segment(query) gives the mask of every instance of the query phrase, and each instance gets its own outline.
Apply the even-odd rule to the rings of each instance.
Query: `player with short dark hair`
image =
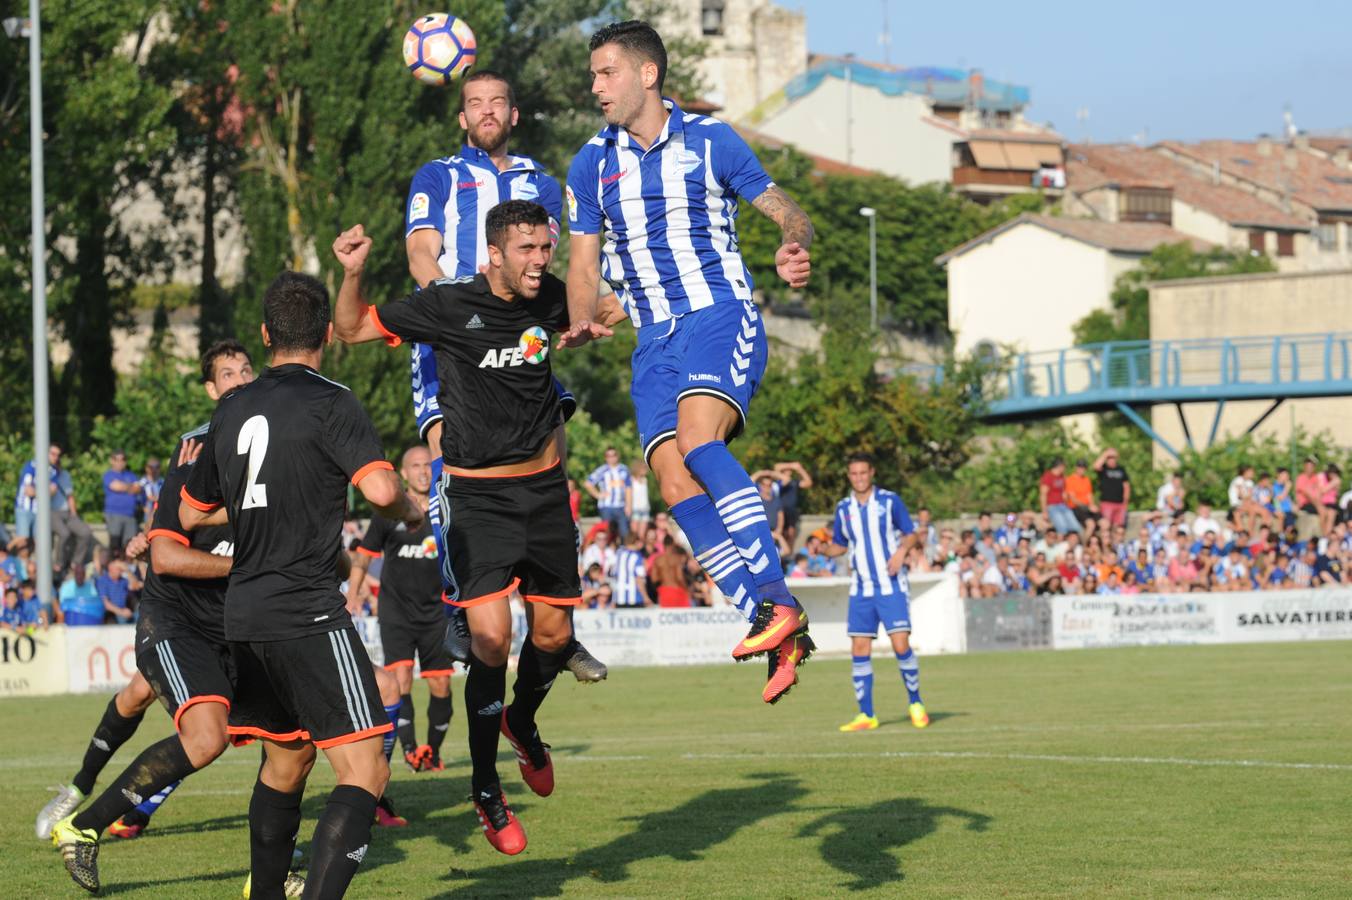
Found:
[[[347,388],[317,373],[332,333],[328,292],[314,277],[290,272],[278,276],[264,293],[262,337],[272,354],[271,365],[254,382],[229,394],[217,407],[202,454],[181,494],[181,525],[190,532],[228,517],[236,550],[226,592],[224,626],[238,676],[228,732],[237,739],[262,738],[265,754],[249,807],[252,889],[259,896],[280,896],[294,849],[305,782],[318,748],[325,751],[338,781],[315,828],[305,896],[342,896],[365,855],[378,802],[390,775],[380,736],[391,731],[369,660],[345,607],[335,563],[351,483],[379,514],[417,525],[423,514],[404,493],[364,409]]]
[[[371,242],[359,224],[339,235],[332,248],[345,273],[335,309],[335,330],[342,341],[353,343],[383,339],[393,347],[408,339],[433,346],[441,381],[442,413],[448,420],[440,441],[445,467],[436,489],[445,514],[443,575],[447,601],[466,610],[473,642],[465,692],[472,766],[472,799],[487,839],[500,853],[517,854],[526,847],[526,834],[507,805],[495,764],[500,731],[513,745],[524,780],[537,795],[548,796],[553,790],[553,765],[535,722],[537,711],[567,659],[572,636],[570,608],[581,601],[576,538],[556,435],[563,416],[548,360],[550,335],[568,328],[565,286],[546,271],[553,249],[547,210],[535,203],[513,200],[496,205],[485,217],[489,261],[486,273],[460,279],[439,279],[409,297],[376,308],[367,304],[361,280]],[[526,602],[529,632],[522,645],[512,705],[503,708],[512,623],[508,595],[518,589]]]
[[[408,765],[415,772],[442,771],[440,751],[453,712],[450,685],[453,663],[443,641],[444,620],[440,570],[431,524],[425,520],[418,528],[373,515],[354,557],[347,595],[350,612],[373,559],[382,559],[377,615],[386,670],[397,680],[401,702],[395,714],[396,730]],[[404,451],[399,472],[415,502],[426,511],[431,486],[429,451],[421,444]],[[415,657],[429,688],[427,744],[418,745],[414,724],[415,714],[411,695],[412,675]]]
[[[157,695],[172,718],[177,733],[154,744],[141,753],[84,812],[64,816],[49,827],[51,838],[61,849],[66,868],[75,882],[91,892],[100,889],[97,862],[100,834],[118,824],[139,833],[151,813],[181,779],[213,761],[227,746],[227,716],[233,695],[233,670],[223,630],[224,583],[231,566],[232,541],[228,527],[209,528],[190,534],[180,527],[178,513],[179,495],[205,430],[205,426],[185,434],[171,460],[166,486],[149,532],[151,563],[140,605],[136,641],[138,677],[109,704],[73,789],[80,790],[80,778],[89,778],[90,758],[99,749],[97,771],[117,747],[133,734],[147,703],[131,718],[123,717],[117,705],[123,694],[139,695],[142,683],[153,699]],[[216,402],[235,388],[253,381],[252,362],[238,342],[218,342],[202,355],[205,392]],[[133,817],[141,808],[143,819]]]
[[[912,629],[906,555],[924,539],[915,529],[905,503],[896,493],[876,486],[873,456],[858,451],[848,456],[847,477],[852,491],[838,503],[835,513],[832,540],[821,548],[827,556],[851,555],[852,583],[848,601],[847,630],[852,642],[852,680],[859,711],[855,718],[840,727],[841,732],[856,732],[876,729],[879,725],[873,706],[872,644],[880,625],[891,641],[909,702],[908,713],[913,726],[924,729],[930,722],[919,692],[919,665],[908,638]]]
[[[508,142],[520,115],[511,84],[502,74],[489,70],[477,70],[461,84],[459,123],[467,136],[458,154],[424,164],[413,177],[406,209],[405,244],[410,273],[421,289],[441,277],[471,277],[488,265],[488,240],[483,226],[489,209],[508,199],[534,200],[548,211],[551,238],[557,242],[562,216],[562,197],[559,184],[536,159],[509,153]],[[420,435],[432,452],[432,480],[435,485],[441,476],[440,433],[443,421],[435,356],[425,344],[412,345],[412,378],[414,411]],[[575,640],[567,666],[581,682],[604,680],[608,669]],[[448,647],[455,658],[467,663],[469,638],[463,611],[448,606]],[[439,501],[434,492],[428,511],[441,557],[447,553],[441,542]],[[577,408],[574,397],[556,380],[566,422]],[[560,455],[566,458],[566,439],[562,426],[556,435]]]
[[[748,636],[732,650],[738,660],[769,654],[769,673],[761,698],[776,703],[797,681],[797,669],[815,648],[807,632],[807,615],[786,586],[774,535],[754,483],[726,445],[744,430],[751,402],[765,370],[768,348],[749,272],[739,252],[735,222],[740,197],[780,226],[783,241],[775,256],[776,272],[793,288],[806,286],[810,273],[811,221],[792,199],[772,182],[747,144],[730,126],[708,117],[686,113],[661,93],[668,58],[661,38],[649,24],[631,20],[602,28],[590,39],[592,84],[607,125],[574,156],[566,188],[570,237],[568,288],[572,327],[559,346],[578,346],[612,332],[593,321],[602,280],[619,294],[637,332],[631,391],[646,461],[657,476],[664,499],[690,541],[697,559],[729,600],[752,622]]]

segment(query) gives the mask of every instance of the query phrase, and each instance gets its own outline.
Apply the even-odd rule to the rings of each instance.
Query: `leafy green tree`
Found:
[[[113,411],[116,382],[112,364],[111,325],[126,313],[130,289],[136,280],[165,272],[171,260],[154,236],[129,234],[125,218],[118,215],[153,172],[176,138],[168,114],[173,98],[169,91],[146,76],[144,58],[156,5],[124,0],[93,3],[76,0],[52,0],[43,9],[43,68],[49,308],[57,332],[71,344],[71,358],[56,375],[52,393],[54,436],[82,443],[95,416]],[[5,98],[0,120],[0,171],[4,171],[5,216],[0,226],[6,261],[0,269],[0,302],[13,321],[27,301],[30,249],[27,46],[6,41],[0,56],[0,96]],[[6,14],[22,15],[16,3],[10,2]]]
[[[1160,245],[1142,259],[1138,267],[1118,276],[1110,297],[1110,310],[1094,310],[1074,324],[1071,329],[1078,345],[1114,341],[1149,340],[1149,293],[1147,285],[1154,282],[1174,279],[1277,271],[1275,266],[1268,256],[1217,247],[1199,252],[1186,242]]]

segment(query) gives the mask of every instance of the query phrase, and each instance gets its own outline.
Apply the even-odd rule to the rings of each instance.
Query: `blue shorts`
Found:
[[[678,402],[689,395],[711,395],[726,401],[738,411],[739,422],[727,439],[733,439],[744,430],[750,403],[765,372],[768,350],[763,324],[753,302],[721,302],[680,317],[641,327],[632,360],[632,380],[631,391],[645,460],[650,461],[653,449],[676,435]]]
[[[903,593],[878,595],[868,597],[851,594],[848,601],[847,632],[849,636],[875,638],[880,624],[886,634],[911,631],[908,594]]]
[[[16,529],[16,536],[20,538],[26,538],[31,539],[35,537],[36,519],[36,510],[28,510],[16,509],[15,513]]]
[[[431,427],[443,421],[438,399],[439,383],[435,354],[430,344],[413,344],[411,350],[411,377],[413,408],[420,439],[425,440]],[[555,377],[554,384],[563,408],[564,422],[568,421],[576,410],[577,405],[575,397]]]

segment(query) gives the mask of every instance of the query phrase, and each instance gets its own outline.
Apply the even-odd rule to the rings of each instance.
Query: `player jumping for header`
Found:
[[[738,250],[735,223],[740,196],[781,227],[783,242],[775,256],[777,274],[793,288],[807,285],[813,227],[800,207],[771,181],[748,146],[729,126],[708,117],[685,113],[661,94],[668,56],[659,34],[644,22],[630,21],[603,27],[590,40],[593,87],[607,124],[573,159],[566,188],[570,236],[568,291],[572,327],[559,346],[577,346],[612,333],[595,319],[602,277],[618,293],[638,333],[631,390],[646,460],[658,477],[662,494],[706,571],[753,624],[748,636],[732,651],[737,660],[770,654],[769,678],[761,696],[773,704],[797,682],[796,669],[813,651],[805,612],[787,589],[770,526],[753,482],[726,445],[744,429],[750,402],[764,373],[768,351],[763,325],[752,299],[752,280]]]
[[[563,418],[548,359],[550,336],[568,327],[565,285],[546,272],[553,248],[546,209],[529,201],[511,200],[490,209],[484,225],[490,255],[487,273],[459,280],[440,279],[410,297],[375,308],[368,305],[360,282],[371,242],[358,225],[336,238],[333,249],[345,272],[334,316],[339,338],[350,343],[384,339],[393,347],[407,340],[431,344],[441,376],[442,413],[448,418],[440,436],[445,469],[436,489],[443,509],[444,544],[449,552],[442,571],[449,602],[466,609],[472,640],[465,694],[472,768],[472,799],[487,839],[500,853],[515,854],[526,848],[526,834],[506,803],[496,769],[499,730],[512,743],[524,781],[539,797],[553,791],[553,765],[535,723],[536,713],[568,657],[573,634],[569,610],[581,601],[574,527],[555,434]],[[509,594],[518,589],[527,602],[528,635],[522,646],[512,704],[504,709],[506,672],[511,636]]]

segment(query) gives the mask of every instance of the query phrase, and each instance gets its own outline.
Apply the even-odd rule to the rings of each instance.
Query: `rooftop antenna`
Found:
[[[1090,143],[1090,138],[1088,128],[1088,121],[1090,117],[1090,108],[1081,106],[1075,111],[1075,117],[1080,127],[1083,143]]]
[[[1295,124],[1290,104],[1286,103],[1283,109],[1284,133],[1288,142],[1293,140],[1297,136],[1299,132]]]
[[[889,0],[882,0],[882,29],[878,39],[882,47],[883,64],[890,65],[890,55],[891,37],[890,33],[888,12]]]

